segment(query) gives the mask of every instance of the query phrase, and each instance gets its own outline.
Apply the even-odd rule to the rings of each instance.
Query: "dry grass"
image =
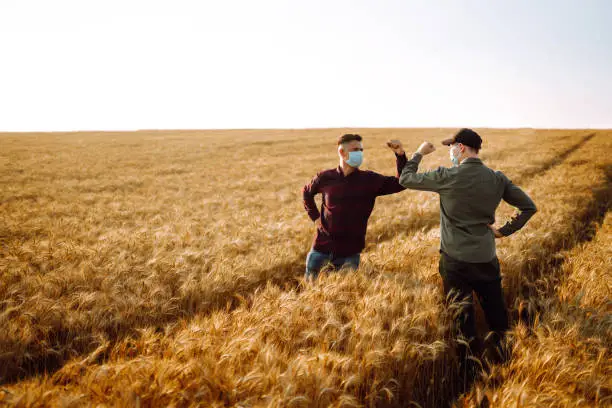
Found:
[[[0,323],[8,329],[0,334],[0,376],[11,382],[0,395],[0,400],[15,405],[170,405],[404,406],[411,400],[423,406],[439,406],[455,399],[463,390],[452,369],[455,360],[448,331],[448,313],[442,307],[437,268],[438,214],[435,194],[408,192],[380,198],[370,222],[363,266],[358,273],[330,275],[313,284],[301,284],[304,257],[311,241],[312,227],[302,209],[300,188],[317,170],[336,166],[333,138],[344,130],[313,131],[147,132],[128,134],[2,135],[0,223]],[[472,405],[488,394],[490,401],[519,401],[516,389],[541,391],[538,384],[575,390],[548,396],[562,406],[574,397],[601,404],[610,391],[610,384],[573,382],[585,360],[563,345],[568,354],[558,365],[570,379],[556,383],[536,371],[546,367],[549,343],[577,332],[575,342],[590,352],[594,341],[602,354],[596,373],[608,373],[609,309],[600,301],[609,299],[608,258],[579,257],[582,251],[559,253],[585,240],[584,232],[607,209],[610,191],[609,167],[610,132],[564,131],[486,131],[485,161],[522,185],[533,197],[541,210],[524,231],[499,244],[508,303],[528,318],[513,331],[515,354],[508,366],[498,367],[461,401]],[[415,148],[423,138],[440,139],[448,130],[376,130],[364,130],[367,166],[388,175],[394,172],[393,155],[382,146],[392,136]],[[570,326],[555,326],[554,336],[539,336],[539,327],[558,304],[564,304],[589,281],[591,285],[579,301],[597,312],[588,336]],[[446,164],[448,153],[441,148],[424,166]],[[561,258],[578,261],[572,273],[560,271]],[[545,279],[551,270],[554,276],[571,276],[562,285]],[[601,235],[591,244],[606,248],[606,235]],[[510,216],[510,208],[501,207],[500,217]],[[594,262],[604,265],[595,273]]]

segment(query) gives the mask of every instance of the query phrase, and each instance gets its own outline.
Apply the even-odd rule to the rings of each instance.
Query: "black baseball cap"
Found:
[[[453,138],[446,139],[442,141],[442,144],[448,146],[456,143],[460,143],[478,150],[481,149],[482,144],[482,140],[480,136],[476,132],[472,130],[467,128],[463,128],[456,133]]]

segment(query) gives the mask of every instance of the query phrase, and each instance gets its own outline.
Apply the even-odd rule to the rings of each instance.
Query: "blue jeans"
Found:
[[[305,277],[308,278],[316,279],[320,271],[326,264],[331,263],[335,269],[339,269],[346,267],[353,269],[357,269],[360,262],[360,253],[359,253],[344,257],[335,256],[332,254],[327,254],[311,249],[306,258],[306,268]]]

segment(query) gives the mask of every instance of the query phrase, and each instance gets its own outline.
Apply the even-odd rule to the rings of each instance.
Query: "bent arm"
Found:
[[[392,194],[406,190],[399,182],[399,178],[402,171],[407,161],[405,153],[403,154],[396,154],[396,158],[397,176],[382,176],[382,181],[380,189],[377,195],[385,195]]]
[[[508,236],[516,232],[522,228],[537,211],[536,205],[528,195],[521,189],[508,180],[504,191],[503,199],[509,204],[519,209],[519,212],[499,230],[502,235]]]
[[[319,191],[320,180],[320,176],[318,173],[311,181],[310,183],[305,185],[302,190],[303,196],[303,204],[306,211],[311,220],[315,221],[320,218],[320,213],[316,205],[314,197]]]
[[[399,179],[399,183],[406,188],[418,190],[439,192],[446,180],[445,168],[441,167],[436,170],[421,173],[417,173],[419,164],[423,156],[418,152],[413,155],[411,159],[407,161],[402,171]]]

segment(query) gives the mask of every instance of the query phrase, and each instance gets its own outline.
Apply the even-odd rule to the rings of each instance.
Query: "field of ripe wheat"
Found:
[[[611,215],[607,215],[612,197],[612,131],[570,130],[480,130],[484,140],[482,158],[488,166],[502,171],[532,197],[540,210],[522,231],[497,242],[506,299],[513,321],[507,344],[513,356],[504,365],[482,362],[483,370],[476,382],[468,385],[458,377],[450,326],[453,310],[445,309],[438,270],[439,217],[438,198],[434,193],[409,191],[378,198],[370,221],[360,270],[323,275],[317,282],[303,282],[304,262],[315,228],[303,209],[301,189],[318,171],[338,166],[335,139],[344,132],[357,131],[364,137],[364,167],[390,176],[395,173],[395,157],[383,142],[399,138],[410,153],[424,140],[435,142],[439,150],[423,160],[422,169],[449,165],[448,152],[438,142],[453,132],[449,129],[333,129],[325,130],[223,131],[146,131],[126,133],[0,134],[0,404],[19,406],[285,406],[298,407],[449,406],[609,406],[612,402],[612,252]],[[500,226],[515,210],[502,204],[497,215]],[[481,335],[486,335],[486,324],[479,319]]]

